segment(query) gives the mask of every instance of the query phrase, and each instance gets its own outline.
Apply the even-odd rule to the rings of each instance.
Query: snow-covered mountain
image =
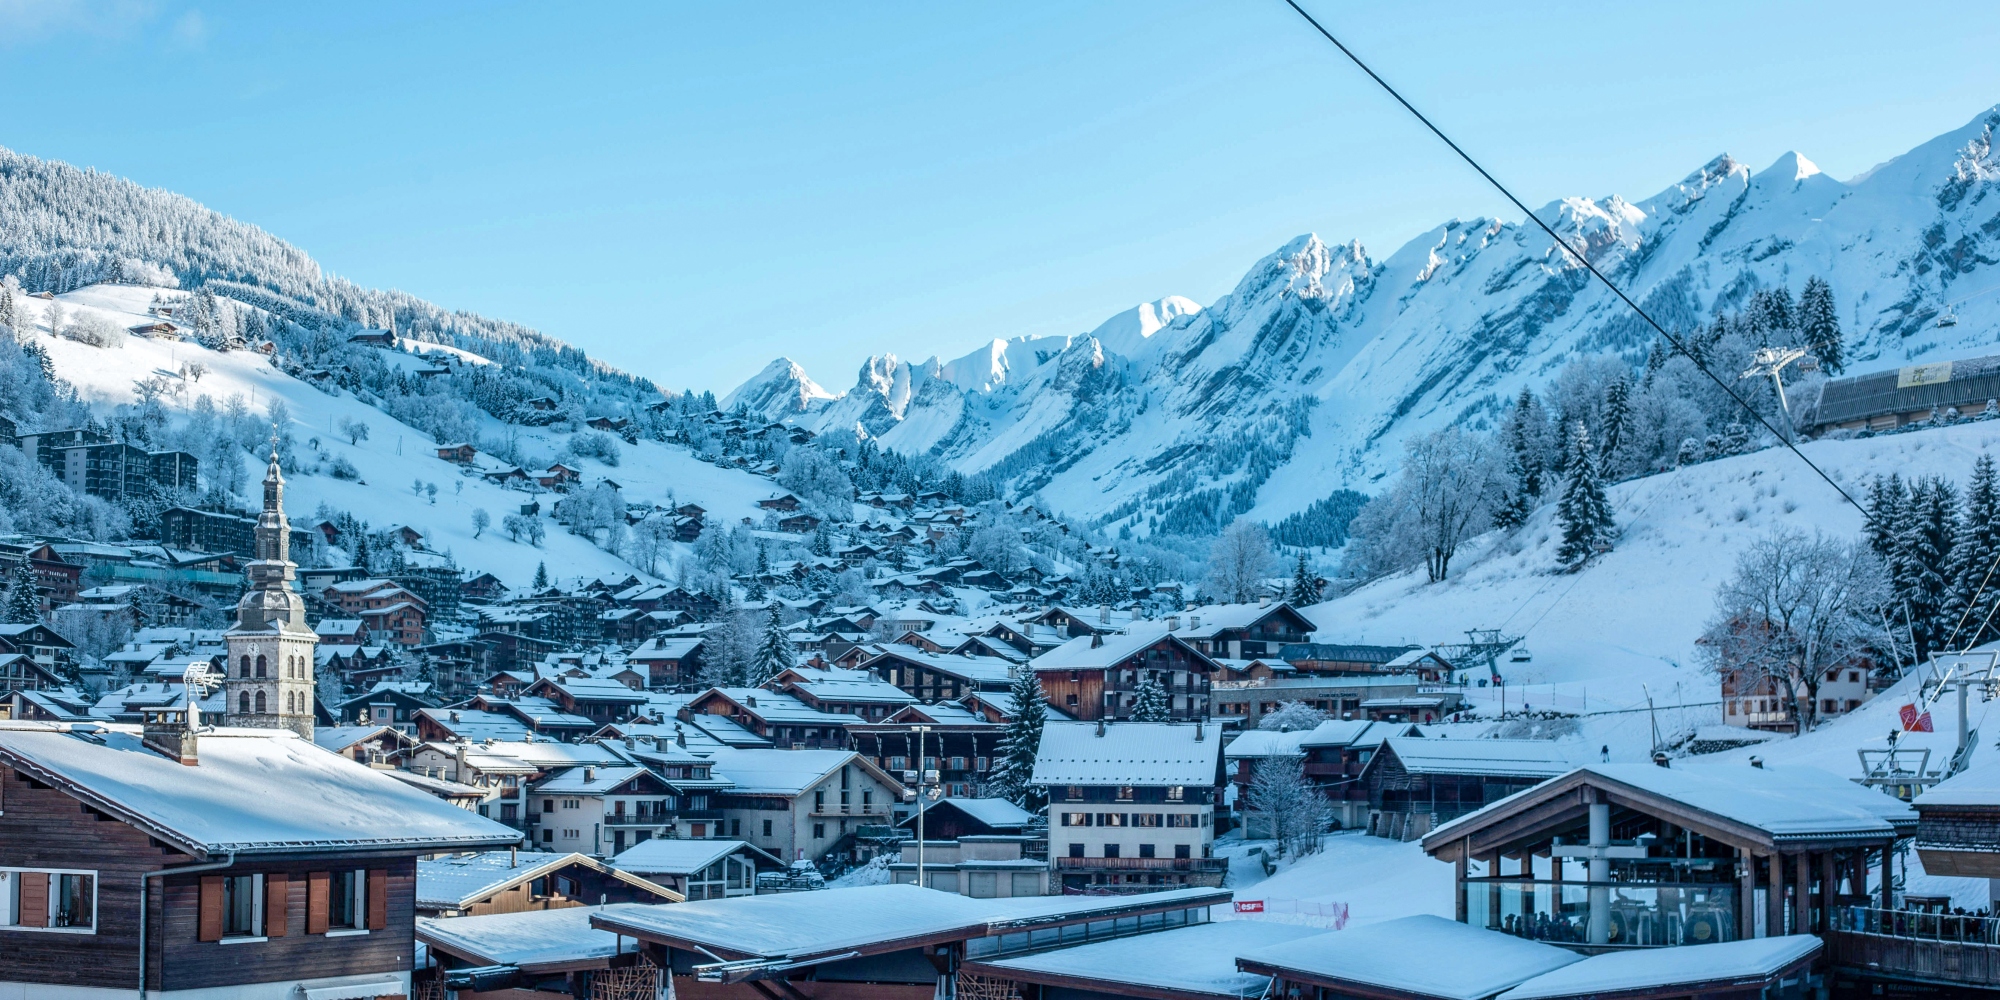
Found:
[[[1531,225],[1483,218],[1445,222],[1380,259],[1361,246],[1302,235],[1253,265],[1231,293],[1204,309],[1180,297],[1140,305],[1084,335],[996,341],[952,362],[869,358],[853,388],[831,397],[789,361],[778,362],[732,394],[766,417],[869,434],[890,448],[936,453],[963,471],[1001,475],[1017,492],[1039,491],[1055,508],[1144,531],[1250,515],[1271,521],[1343,487],[1370,491],[1394,466],[1404,437],[1456,422],[1482,428],[1523,384],[1538,386],[1569,357],[1613,352],[1637,362],[1652,340],[1650,331]],[[1537,212],[1669,328],[1687,329],[1765,287],[1800,289],[1809,276],[1823,276],[1833,287],[1849,356],[1859,369],[1987,352],[2000,328],[2000,287],[2000,198],[1988,205],[2000,167],[1992,148],[2000,107],[1848,181],[1836,181],[1794,152],[1758,172],[1723,154],[1651,198],[1565,198]],[[1935,324],[1949,308],[1957,325]]]

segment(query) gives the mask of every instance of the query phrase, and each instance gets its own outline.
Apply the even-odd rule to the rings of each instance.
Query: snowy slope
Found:
[[[238,394],[260,415],[274,398],[283,400],[294,422],[292,433],[301,446],[316,437],[328,455],[345,455],[361,473],[358,482],[301,474],[288,481],[287,508],[296,517],[308,516],[321,501],[379,526],[405,522],[426,535],[429,548],[453,553],[462,567],[492,572],[514,586],[527,583],[541,561],[559,579],[636,571],[617,557],[550,522],[544,548],[510,541],[497,522],[531,497],[460,473],[460,468],[437,458],[431,437],[344,393],[334,396],[272,367],[263,355],[250,351],[214,352],[194,344],[126,336],[120,349],[95,348],[47,334],[47,302],[25,297],[18,302],[25,316],[20,333],[32,333],[51,356],[57,375],[73,384],[85,401],[102,411],[135,400],[134,383],[159,373],[175,373],[183,362],[197,361],[209,370],[170,406],[180,411],[204,393],[219,402]],[[616,469],[585,459],[585,484],[607,477],[620,484],[629,502],[696,502],[708,510],[712,524],[760,514],[754,503],[774,490],[769,480],[696,461],[682,448],[644,441],[622,446],[622,462]],[[156,289],[98,284],[57,297],[67,314],[100,313],[121,329],[150,320],[145,311]],[[515,428],[529,453],[555,454],[561,436],[534,428]],[[367,422],[372,434],[356,448],[334,431],[343,418]],[[487,509],[495,524],[475,540],[470,517],[475,508]],[[411,492],[415,479],[439,485],[435,505]],[[488,417],[484,433],[503,438],[509,429]],[[412,367],[424,367],[417,358],[402,355]],[[673,558],[662,559],[661,571],[669,571]]]
[[[1179,298],[1137,307],[1078,337],[996,342],[948,365],[872,358],[855,386],[834,400],[809,402],[788,417],[819,428],[859,429],[903,450],[933,450],[965,472],[992,471],[1073,515],[1128,517],[1180,501],[1192,489],[1243,484],[1255,493],[1251,516],[1271,521],[1343,486],[1371,492],[1392,469],[1404,437],[1456,422],[1482,428],[1522,385],[1540,385],[1564,360],[1589,353],[1642,357],[1652,334],[1537,230],[1520,223],[1474,219],[1445,222],[1381,259],[1359,245],[1302,236],[1253,265],[1233,292],[1202,310]],[[1568,198],[1537,212],[1668,326],[1685,329],[1764,286],[1799,289],[1810,275],[1829,280],[1856,370],[1991,352],[2000,326],[2000,258],[2000,200],[1989,202],[2000,167],[1991,147],[1997,108],[1846,183],[1828,177],[1795,152],[1758,171],[1723,155],[1646,200]],[[804,372],[765,372],[758,380],[785,382],[785,399],[801,398]],[[1943,329],[1932,321],[1949,305],[1961,322]],[[1247,441],[1267,452],[1251,462]]]

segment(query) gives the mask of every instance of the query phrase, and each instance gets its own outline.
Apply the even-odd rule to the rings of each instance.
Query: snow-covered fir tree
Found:
[[[5,622],[12,624],[27,624],[37,622],[40,618],[40,600],[35,588],[34,574],[27,559],[17,563],[10,582],[5,609]]]
[[[1298,554],[1293,577],[1287,598],[1296,608],[1319,602],[1319,588],[1316,575],[1308,564],[1305,553],[1302,549]]]
[[[1946,574],[1950,589],[1942,614],[1955,634],[1945,637],[1953,649],[1963,649],[1989,642],[1995,635],[1995,609],[2000,601],[2000,539],[2000,483],[1996,483],[1995,463],[1990,455],[1983,454],[1976,460],[1965,488]]]
[[[1041,805],[1043,794],[1031,781],[1042,733],[1047,721],[1047,706],[1044,693],[1034,671],[1024,666],[1015,669],[1009,688],[1010,717],[1001,736],[993,780],[993,794],[1032,811]]]
[[[1800,297],[1797,310],[1797,323],[1800,336],[1827,375],[1839,375],[1844,368],[1845,360],[1842,339],[1831,288],[1824,279],[1814,276],[1807,280]]]
[[[761,683],[796,665],[797,653],[783,622],[777,605],[774,601],[769,611],[758,650],[755,672],[757,682]]]
[[[1171,714],[1169,696],[1165,688],[1153,673],[1148,672],[1139,682],[1134,691],[1133,720],[1141,722],[1163,722],[1169,719]]]
[[[1543,489],[1542,478],[1546,460],[1544,440],[1546,418],[1539,402],[1531,390],[1523,387],[1501,431],[1506,463],[1504,493],[1492,516],[1496,528],[1511,529],[1522,524],[1539,503]]]
[[[1567,570],[1574,571],[1601,549],[1609,546],[1616,525],[1595,462],[1592,458],[1588,433],[1580,422],[1574,428],[1571,439],[1569,470],[1558,507],[1557,518],[1562,530],[1562,542],[1557,553],[1557,561]]]
[[[531,586],[537,592],[544,590],[549,587],[550,582],[545,563],[538,562]]]

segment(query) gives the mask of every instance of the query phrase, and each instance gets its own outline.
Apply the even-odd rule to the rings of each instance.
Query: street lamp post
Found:
[[[937,787],[938,772],[925,766],[925,740],[932,727],[925,725],[916,725],[911,728],[916,737],[915,771],[905,773],[916,775],[915,787],[910,794],[918,807],[917,822],[918,843],[917,860],[917,885],[926,887],[924,854],[926,798],[933,802],[940,797],[941,789]]]

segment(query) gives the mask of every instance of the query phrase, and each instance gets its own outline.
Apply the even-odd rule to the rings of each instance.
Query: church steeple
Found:
[[[289,560],[289,526],[283,511],[284,482],[274,434],[272,452],[263,485],[263,506],[255,532],[255,559],[245,568],[249,587],[237,606],[236,622],[226,635],[229,656],[224,685],[228,725],[264,728],[290,728],[309,740],[313,731],[316,633],[305,623],[303,598],[292,589],[296,566]]]

